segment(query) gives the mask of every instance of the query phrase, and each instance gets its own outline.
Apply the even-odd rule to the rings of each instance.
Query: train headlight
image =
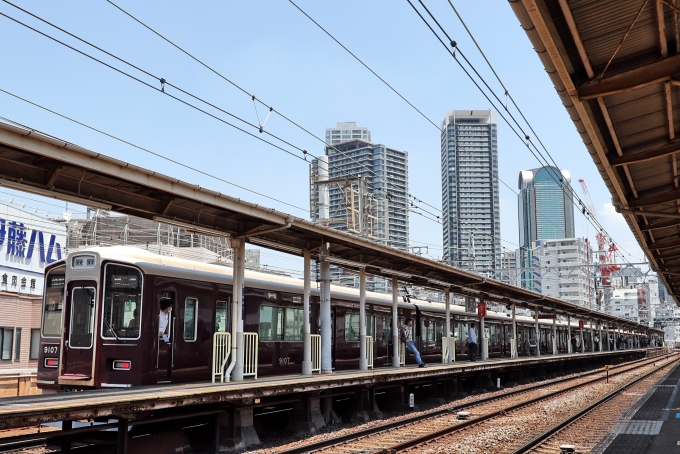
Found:
[[[130,370],[131,368],[131,361],[127,360],[114,360],[113,363],[113,369],[116,370]]]

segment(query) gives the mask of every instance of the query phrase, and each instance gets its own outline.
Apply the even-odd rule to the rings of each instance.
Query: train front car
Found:
[[[133,266],[118,263],[102,262],[102,256],[93,250],[69,255],[66,264],[66,291],[64,301],[62,331],[57,382],[61,389],[85,389],[97,387],[126,387],[141,384],[145,362],[150,361],[144,351],[148,351],[140,334],[142,330],[142,298],[143,276],[140,270]]]
[[[66,264],[61,260],[48,266],[45,271],[44,290],[42,313],[37,371],[37,387],[47,392],[61,389],[57,382],[59,373],[60,350],[62,329],[62,316],[64,297]]]

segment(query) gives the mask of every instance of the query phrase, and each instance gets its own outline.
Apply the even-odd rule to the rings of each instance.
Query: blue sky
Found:
[[[104,154],[301,217],[308,217],[308,164],[190,108],[0,16],[0,40],[3,44],[3,64],[0,73],[0,88],[16,94],[163,155],[298,207],[291,207],[210,178],[118,142],[0,93],[0,115]],[[116,0],[116,3],[319,137],[338,121],[353,121],[370,128],[373,141],[409,152],[409,193],[437,207],[441,207],[440,132],[384,85],[285,0],[174,2]],[[448,109],[490,109],[490,104],[469,80],[405,1],[323,1],[297,0],[295,2],[438,125]],[[582,194],[577,179],[585,178],[600,219],[617,242],[634,255],[629,260],[639,262],[643,254],[621,216],[613,212],[610,195],[530,43],[507,2],[486,0],[453,1],[509,90],[560,167],[570,170],[576,193]],[[30,2],[17,0],[16,4],[146,70],[253,123],[259,122],[252,101],[247,95],[205,69],[103,0],[84,2]],[[519,171],[540,165],[499,116],[499,156],[501,180],[516,191]],[[430,0],[425,3],[495,90],[503,92],[445,0]],[[411,246],[429,245],[429,256],[441,257],[442,225],[412,213],[410,223]],[[501,235],[504,247],[515,250],[518,239],[516,195],[501,182]],[[322,154],[323,144],[276,115],[270,116],[265,129],[314,154]],[[115,61],[0,1],[0,11],[109,62]],[[0,201],[13,200],[61,213],[63,204],[42,205],[39,196],[27,201],[2,189]],[[297,269],[299,261],[266,255],[262,262]],[[577,214],[576,235],[594,237],[594,228]],[[157,87],[158,81],[143,75],[139,78]],[[258,107],[260,118],[266,116],[265,108]]]

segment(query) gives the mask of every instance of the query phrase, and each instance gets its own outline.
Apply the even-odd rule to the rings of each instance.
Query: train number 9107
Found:
[[[58,350],[58,348],[57,346],[53,346],[45,345],[43,351],[44,349],[44,354],[56,354]]]
[[[280,357],[279,360],[279,365],[285,365],[289,364],[290,360],[290,358],[288,357]]]

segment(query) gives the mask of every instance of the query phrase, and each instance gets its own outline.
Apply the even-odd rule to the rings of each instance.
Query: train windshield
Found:
[[[62,332],[62,313],[64,297],[65,281],[65,268],[61,267],[49,271],[46,276],[45,283],[44,305],[43,310],[42,333],[43,337],[60,337]]]
[[[135,268],[121,265],[107,264],[105,270],[104,305],[102,317],[102,337],[112,339],[139,339],[140,333],[142,284],[143,278],[140,271]]]

